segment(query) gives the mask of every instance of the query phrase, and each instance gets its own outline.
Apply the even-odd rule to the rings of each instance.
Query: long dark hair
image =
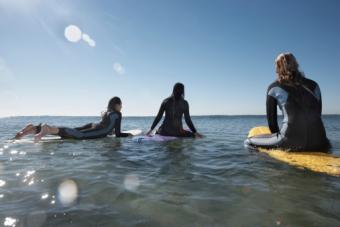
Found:
[[[120,98],[118,97],[114,97],[110,99],[107,107],[107,112],[111,112],[115,111],[115,107],[118,103],[118,105],[122,104],[122,102]]]
[[[174,100],[179,100],[184,98],[185,94],[185,89],[184,84],[180,83],[176,83],[173,88],[173,91],[172,96],[176,99]]]

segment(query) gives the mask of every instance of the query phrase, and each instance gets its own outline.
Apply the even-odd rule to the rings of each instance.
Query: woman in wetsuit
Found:
[[[276,60],[276,66],[277,80],[270,85],[267,92],[267,118],[270,130],[272,134],[270,135],[257,136],[250,138],[245,141],[245,145],[249,147],[279,148],[297,151],[327,151],[330,146],[321,117],[322,109],[322,102],[320,89],[317,83],[304,77],[303,73],[299,71],[299,66],[297,61],[293,54],[289,53],[279,54]],[[281,130],[277,122],[277,105],[283,113],[283,120]]]
[[[108,104],[107,111],[103,114],[102,119],[98,124],[94,123],[90,123],[85,125],[81,127],[74,128],[60,127],[54,127],[46,124],[40,125],[35,126],[31,124],[27,125],[26,127],[16,134],[15,139],[20,139],[24,136],[31,134],[35,134],[35,142],[40,141],[43,136],[48,135],[57,135],[64,139],[77,139],[81,140],[86,139],[92,139],[103,138],[114,133],[118,137],[125,137],[130,136],[130,134],[121,132],[121,122],[122,116],[121,111],[122,107],[122,103],[119,97],[113,97]]]
[[[165,136],[186,137],[190,137],[201,138],[202,136],[196,130],[191,120],[189,112],[189,106],[188,102],[184,98],[184,85],[180,83],[176,83],[174,86],[172,95],[164,100],[162,103],[158,113],[147,135],[150,136],[155,128],[162,118],[165,111],[165,118],[162,124],[156,133]],[[183,130],[182,119],[184,114],[185,121],[191,131]]]

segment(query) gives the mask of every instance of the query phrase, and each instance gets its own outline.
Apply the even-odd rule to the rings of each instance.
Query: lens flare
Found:
[[[65,180],[59,185],[58,190],[58,199],[63,206],[70,206],[75,202],[78,197],[78,187],[76,183],[72,180]]]
[[[70,25],[66,27],[64,33],[66,39],[70,42],[76,43],[80,41],[82,38],[82,32],[78,26],[74,25]]]
[[[126,176],[124,180],[124,186],[126,190],[133,191],[137,190],[137,189],[140,185],[139,177],[137,175],[133,174],[130,174]]]

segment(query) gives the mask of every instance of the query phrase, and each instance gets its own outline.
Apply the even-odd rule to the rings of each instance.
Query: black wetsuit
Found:
[[[281,84],[276,81],[269,86],[267,93],[267,118],[269,127],[272,133],[271,135],[256,136],[248,139],[245,142],[246,146],[272,148],[280,148],[297,151],[323,151],[329,149],[330,145],[326,135],[325,129],[321,118],[322,108],[322,102],[320,89],[317,83],[309,79],[303,78],[300,85],[291,86]],[[278,105],[283,114],[283,120],[281,130],[279,127],[277,121],[277,107]]]
[[[162,118],[165,111],[165,118],[162,124],[158,130],[157,133],[164,136],[189,137],[194,137],[196,130],[191,120],[189,112],[189,105],[187,101],[182,98],[178,100],[177,100],[172,96],[164,100],[154,121],[152,125],[151,130],[153,130]],[[182,120],[184,114],[185,121],[189,128],[190,128],[191,132],[183,129]]]
[[[103,138],[109,135],[113,134],[113,129],[116,137],[125,137],[129,136],[129,134],[121,132],[121,122],[122,116],[120,112],[107,112],[103,117],[100,123],[96,124],[91,123],[85,125],[81,127],[75,128],[60,127],[59,130],[58,136],[65,139],[92,139]]]

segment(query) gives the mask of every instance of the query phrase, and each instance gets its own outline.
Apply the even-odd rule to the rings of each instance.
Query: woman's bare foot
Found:
[[[15,139],[20,139],[25,136],[29,134],[35,134],[36,130],[35,126],[32,124],[28,124],[28,125],[19,132],[18,132],[14,138]]]
[[[34,142],[37,143],[43,138],[41,137],[43,137],[49,134],[50,132],[50,127],[47,125],[42,125],[41,127],[41,131],[37,134],[34,137]]]

